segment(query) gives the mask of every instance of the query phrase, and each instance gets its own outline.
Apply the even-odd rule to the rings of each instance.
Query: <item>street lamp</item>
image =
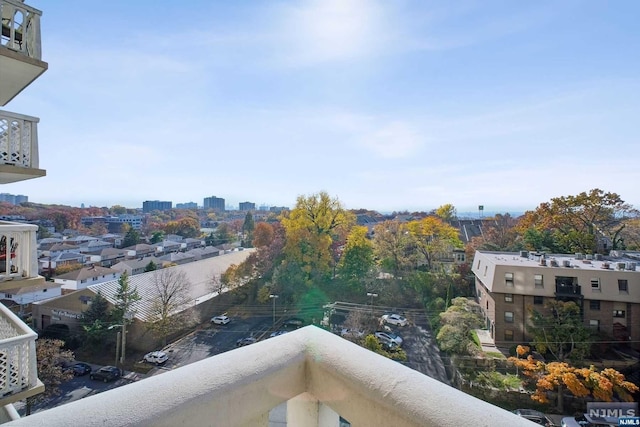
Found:
[[[371,317],[372,316],[373,318],[373,299],[374,297],[378,297],[378,294],[376,293],[367,292],[367,296],[370,297]]]
[[[269,297],[269,298],[273,300],[273,326],[275,326],[275,304],[276,300],[279,296],[274,294],[270,294]]]

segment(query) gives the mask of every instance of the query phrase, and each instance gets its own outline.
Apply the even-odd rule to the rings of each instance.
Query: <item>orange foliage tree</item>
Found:
[[[568,389],[574,396],[579,397],[591,396],[599,401],[612,401],[614,396],[626,401],[633,401],[632,393],[638,391],[638,386],[626,380],[624,375],[612,368],[607,368],[599,371],[592,365],[588,368],[580,368],[574,367],[564,362],[552,362],[546,363],[535,359],[530,355],[526,358],[520,358],[529,352],[528,346],[518,346],[516,350],[519,357],[510,357],[509,360],[517,367],[521,369],[523,374],[535,381],[536,390],[530,398],[541,403],[548,403],[550,392],[557,390],[557,405],[559,410],[563,412],[563,392],[564,388]]]

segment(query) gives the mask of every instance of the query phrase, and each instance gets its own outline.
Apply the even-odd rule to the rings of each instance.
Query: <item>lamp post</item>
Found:
[[[117,336],[116,344],[116,348],[115,365],[118,366],[118,356],[120,352],[120,347],[122,347],[120,357],[120,362],[121,366],[124,363],[125,351],[126,335],[125,324],[115,324],[117,325],[112,325],[107,328],[110,330],[117,327],[121,327],[123,331],[118,331]]]
[[[270,294],[269,297],[273,302],[273,312],[272,310],[273,316],[273,326],[275,326],[275,304],[276,300],[279,296],[274,294]]]
[[[372,316],[373,318],[373,299],[374,297],[378,297],[378,294],[376,293],[367,292],[367,296],[370,297],[371,317]]]

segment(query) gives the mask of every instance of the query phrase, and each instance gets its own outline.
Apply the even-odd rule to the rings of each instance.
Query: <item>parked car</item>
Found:
[[[244,337],[246,338],[242,338],[236,341],[236,346],[239,347],[249,345],[254,343],[257,342],[257,339],[253,337]]]
[[[114,366],[105,366],[89,374],[92,380],[101,380],[106,383],[117,379],[121,377],[121,370]]]
[[[168,355],[165,352],[161,351],[155,351],[153,352],[147,353],[143,358],[145,362],[152,363],[158,365],[165,363],[168,359]]]
[[[553,427],[554,425],[552,421],[543,413],[539,411],[530,409],[517,409],[512,412],[535,423],[542,425],[546,427]]]
[[[270,338],[274,337],[288,333],[288,331],[284,330],[281,330],[273,332],[270,334]]]
[[[212,323],[220,325],[225,325],[229,323],[231,319],[225,315],[220,315],[212,318],[211,321]]]
[[[283,327],[286,329],[292,329],[290,330],[301,328],[304,324],[304,320],[299,318],[289,318],[283,322]]]
[[[561,423],[561,427],[615,427],[619,426],[618,417],[593,417],[587,414],[582,415],[577,417],[566,417],[562,418]]]
[[[379,331],[374,334],[376,338],[378,338],[379,341],[384,342],[394,342],[399,346],[401,346],[403,342],[403,339],[399,336],[390,332],[385,332]]]
[[[341,336],[347,338],[362,338],[364,335],[364,331],[360,330],[351,329],[347,328],[343,328],[340,333]]]
[[[409,323],[408,322],[406,318],[398,314],[386,314],[381,317],[383,323],[386,323],[398,326],[405,326]]]
[[[82,362],[78,362],[73,365],[71,369],[72,369],[75,376],[83,376],[92,372],[92,369],[90,365],[86,363]]]

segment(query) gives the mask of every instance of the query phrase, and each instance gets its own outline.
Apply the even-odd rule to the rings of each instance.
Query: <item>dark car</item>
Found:
[[[533,422],[547,427],[551,427],[555,424],[543,413],[539,411],[530,409],[517,409],[513,411],[516,414]]]
[[[239,347],[249,345],[254,343],[257,342],[257,339],[253,337],[246,337],[238,340],[237,339],[236,346]]]
[[[105,383],[111,381],[118,379],[121,375],[120,369],[114,366],[105,366],[90,374],[90,378],[93,380],[101,380],[105,382]]]
[[[83,376],[92,372],[92,369],[90,365],[86,363],[82,362],[77,362],[79,363],[75,363],[72,367],[73,372],[75,376]]]

